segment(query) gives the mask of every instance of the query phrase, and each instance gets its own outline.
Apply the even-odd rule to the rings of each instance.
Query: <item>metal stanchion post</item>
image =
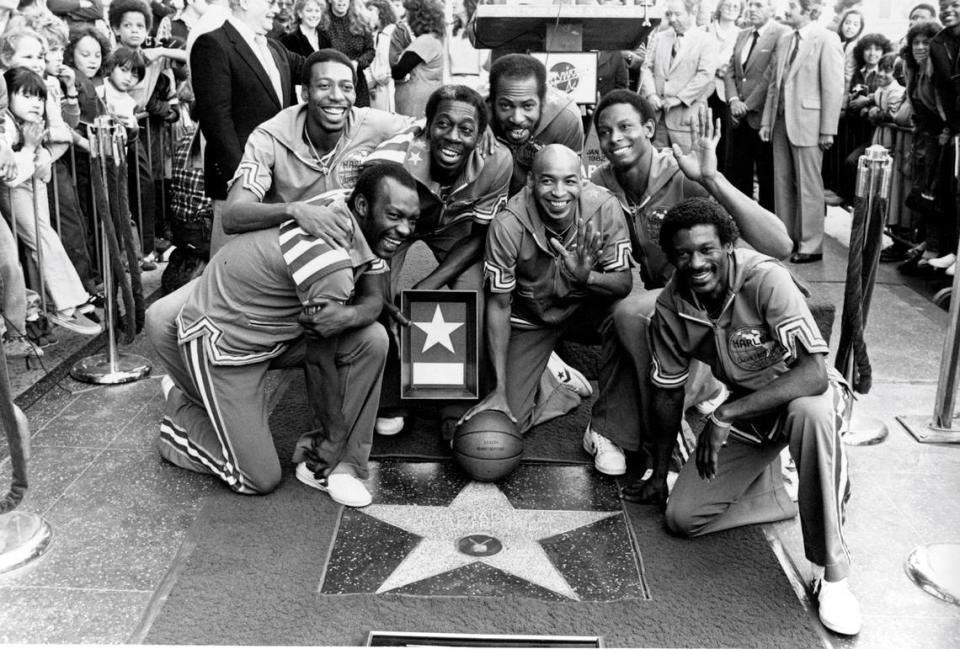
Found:
[[[942,353],[933,418],[924,416],[897,416],[898,420],[919,443],[960,443],[960,429],[954,424],[958,375],[960,371],[960,300],[956,299],[960,292],[960,272],[954,276],[952,284],[948,325]],[[954,176],[960,183],[960,136],[953,139],[954,153]],[[960,257],[960,246],[958,246],[958,257]]]
[[[866,202],[865,222],[859,248],[863,251],[868,250],[871,237],[881,237],[886,213],[878,209],[880,201],[889,197],[892,169],[892,158],[883,146],[875,145],[867,148],[866,152],[858,161],[856,196]],[[861,414],[854,408],[851,417],[849,430],[843,436],[844,444],[855,446],[863,446],[877,444],[887,439],[889,429],[881,419]],[[855,281],[861,281],[862,292],[860,304],[862,325],[865,329],[879,260],[879,241],[876,241],[876,254],[869,259],[863,258],[865,269]],[[844,375],[850,385],[854,386],[855,366],[855,355],[851,347],[844,370]],[[855,249],[853,240],[850,249]]]
[[[942,354],[933,419],[922,416],[897,416],[898,420],[919,443],[960,443],[960,429],[954,425],[958,372],[960,368],[960,326],[960,299],[955,299],[960,293],[960,272],[954,275],[950,302],[949,321]],[[905,562],[905,571],[915,584],[929,594],[955,605],[960,605],[960,543],[956,542],[922,544],[909,554]],[[954,151],[954,177],[960,184],[960,137],[955,137],[953,141]]]
[[[133,382],[149,375],[151,367],[147,359],[139,355],[119,352],[116,343],[114,309],[116,294],[114,287],[107,232],[104,221],[112,215],[101,215],[100,233],[103,262],[102,266],[105,302],[104,306],[107,341],[107,354],[97,354],[78,361],[71,369],[70,375],[78,381],[97,384],[119,384]],[[91,139],[91,161],[97,164],[91,167],[91,174],[99,173],[103,182],[102,186],[107,190],[108,164],[119,165],[119,155],[126,155],[124,126],[105,116],[97,118],[96,137]]]
[[[39,216],[40,205],[38,191],[40,184],[35,175],[31,178],[32,188],[32,200],[34,215],[34,223],[35,229],[34,236],[36,245],[37,257],[37,268],[39,280],[38,292],[40,296],[42,313],[47,314],[47,309],[46,288],[44,275],[43,262],[43,243],[40,228],[40,214]]]
[[[58,181],[57,164],[55,160],[51,168],[51,182],[50,184],[53,190],[55,220],[57,233],[62,236],[61,217]]]
[[[53,536],[51,527],[40,515],[14,508],[19,505],[27,487],[27,475],[26,468],[29,433],[26,418],[15,408],[9,387],[6,360],[5,356],[0,355],[0,422],[9,442],[11,460],[10,464],[13,468],[14,484],[5,498],[0,493],[4,506],[0,518],[0,574],[23,568],[43,555],[50,545]]]

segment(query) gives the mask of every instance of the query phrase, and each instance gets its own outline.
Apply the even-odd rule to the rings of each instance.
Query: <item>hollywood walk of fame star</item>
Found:
[[[440,344],[454,354],[455,352],[450,335],[455,331],[464,325],[464,323],[449,323],[444,320],[439,304],[438,303],[432,321],[428,322],[413,322],[411,323],[426,334],[426,338],[421,353],[425,352],[435,345]]]
[[[620,514],[615,511],[528,510],[514,508],[501,490],[495,484],[472,482],[464,487],[449,506],[372,505],[364,509],[363,513],[421,537],[420,541],[376,591],[382,593],[471,564],[480,562],[574,600],[581,599],[553,564],[539,541]],[[496,539],[502,544],[502,550],[488,556],[469,555],[458,551],[459,540],[471,536],[480,537],[487,535]]]

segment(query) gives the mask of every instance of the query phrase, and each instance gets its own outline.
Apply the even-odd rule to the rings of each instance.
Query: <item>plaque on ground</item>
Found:
[[[602,638],[595,636],[558,636],[524,635],[471,634],[398,632],[372,631],[368,636],[366,646],[418,647],[429,646],[456,647],[545,647],[580,648],[604,646]]]

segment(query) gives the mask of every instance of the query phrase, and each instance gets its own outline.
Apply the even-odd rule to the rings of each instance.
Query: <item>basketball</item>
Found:
[[[494,481],[504,478],[514,471],[521,461],[523,449],[523,439],[514,422],[502,412],[497,410],[486,410],[478,413],[458,427],[454,435],[452,448],[454,456],[463,470],[474,479],[480,481]]]

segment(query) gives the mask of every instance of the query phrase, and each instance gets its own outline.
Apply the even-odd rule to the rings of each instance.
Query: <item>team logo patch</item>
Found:
[[[756,327],[742,327],[732,332],[728,338],[728,348],[730,356],[734,363],[741,368],[750,371],[758,371],[770,367],[783,359],[787,351],[778,340],[772,338],[766,328]]]
[[[339,164],[337,170],[337,176],[340,186],[344,188],[351,189],[355,186],[362,164],[372,151],[372,147],[361,147],[350,152]]]
[[[649,242],[659,246],[660,233],[667,209],[657,209],[644,211],[642,207],[637,206],[632,209],[634,220],[640,232],[645,233]]]

